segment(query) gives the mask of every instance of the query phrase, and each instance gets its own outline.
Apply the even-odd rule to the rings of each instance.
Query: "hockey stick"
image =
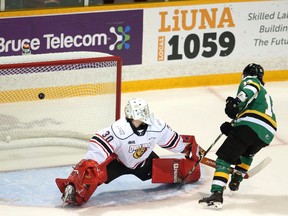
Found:
[[[179,188],[183,186],[185,184],[187,177],[191,175],[199,164],[211,149],[221,137],[222,137],[223,133],[221,133],[210,146],[205,152],[204,150],[204,154],[200,155],[200,157],[199,159],[189,171],[182,180],[179,185]],[[257,97],[258,93],[257,93],[253,95],[246,104],[239,112],[236,118],[235,118],[229,123],[232,124],[236,121],[238,117],[246,108],[252,101],[253,100]]]
[[[199,159],[189,171],[182,180],[179,185],[179,188],[183,186],[185,184],[187,177],[191,175],[199,164],[211,149],[222,136],[223,134],[221,133],[210,146],[203,154],[201,154]]]
[[[253,177],[255,175],[265,168],[272,160],[270,157],[266,157],[265,159],[261,161],[261,162],[251,169],[247,171],[247,172],[244,177],[246,179]],[[201,163],[213,168],[216,168],[216,164],[215,160],[204,157]],[[231,167],[229,171],[230,173],[231,175],[235,169]]]
[[[252,177],[258,173],[266,167],[272,160],[270,157],[266,157],[265,159],[253,168],[247,171],[246,175],[245,176],[247,175],[247,178],[251,178]]]

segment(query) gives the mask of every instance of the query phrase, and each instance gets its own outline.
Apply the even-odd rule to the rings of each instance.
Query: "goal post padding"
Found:
[[[121,70],[122,66],[120,57],[110,55],[96,52],[69,52],[67,53],[58,53],[4,57],[0,57],[0,142],[3,142],[0,148],[12,148],[12,142],[26,139],[43,139],[59,137],[60,138],[87,140],[98,130],[107,126],[120,117],[121,95]]]

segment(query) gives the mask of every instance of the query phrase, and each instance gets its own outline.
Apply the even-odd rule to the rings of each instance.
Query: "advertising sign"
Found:
[[[176,7],[156,8],[145,10],[144,17],[144,33],[148,28],[151,34],[145,35],[144,42],[144,62],[155,64],[157,62],[160,66],[162,71],[167,66],[166,72],[170,70],[172,64],[179,64],[177,69],[184,71],[194,71],[194,73],[199,74],[239,71],[239,69],[252,61],[256,61],[260,63],[270,60],[272,64],[277,65],[276,61],[280,58],[288,58],[288,1],[276,1],[264,2],[243,2],[216,4],[205,4],[182,6]],[[213,69],[208,71],[206,66],[210,64]],[[280,61],[280,65],[285,63]]]
[[[0,56],[20,55],[23,43],[27,42],[30,43],[32,54],[76,51],[92,51],[108,53],[122,57],[123,65],[142,64],[142,47],[143,25],[143,10],[131,10],[129,11],[124,11],[89,13],[70,14],[66,15],[41,16],[10,18],[0,19]]]

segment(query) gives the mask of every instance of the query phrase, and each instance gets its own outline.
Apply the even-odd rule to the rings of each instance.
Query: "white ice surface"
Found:
[[[71,166],[56,167],[41,169],[28,169],[10,172],[0,172],[0,215],[39,216],[90,216],[94,215],[109,216],[129,215],[146,216],[159,215],[163,216],[190,215],[210,216],[223,215],[231,216],[236,215],[243,215],[248,216],[263,215],[267,216],[288,215],[288,175],[286,171],[286,157],[288,150],[288,111],[287,82],[275,82],[265,84],[274,101],[274,108],[277,116],[278,126],[277,134],[272,144],[256,155],[252,167],[269,155],[272,159],[272,163],[254,177],[243,182],[239,191],[229,197],[229,190],[225,190],[223,209],[217,211],[205,209],[198,205],[198,200],[204,196],[209,195],[210,186],[213,173],[212,168],[201,166],[202,176],[197,183],[184,186],[181,190],[161,184],[152,184],[148,181],[142,182],[132,176],[124,176],[107,185],[100,186],[88,203],[81,207],[65,209],[58,207],[61,202],[59,193],[54,182],[55,177],[66,177],[71,170]],[[212,144],[220,132],[219,127],[222,122],[228,120],[223,112],[226,96],[235,96],[237,85],[226,86],[176,89],[122,94],[122,105],[131,97],[140,97],[149,102],[151,111],[164,120],[175,130],[181,134],[193,134],[200,145],[206,149]],[[30,160],[23,155],[24,159],[18,158],[19,164],[26,167],[28,163],[35,163],[35,158]],[[222,137],[207,156],[215,159],[215,152],[225,137]],[[75,164],[83,154],[82,149],[77,156],[73,150],[70,157],[75,158]],[[169,152],[157,149],[157,153],[163,156],[172,156]],[[51,160],[61,160],[61,158],[51,156]],[[10,163],[8,159],[0,166]],[[11,156],[10,160],[15,162],[15,158]]]

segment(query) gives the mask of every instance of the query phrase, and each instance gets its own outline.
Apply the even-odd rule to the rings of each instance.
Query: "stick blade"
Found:
[[[270,157],[266,157],[263,161],[253,168],[247,171],[245,178],[250,178],[257,174],[258,173],[262,170],[268,165],[271,163],[272,159]]]

